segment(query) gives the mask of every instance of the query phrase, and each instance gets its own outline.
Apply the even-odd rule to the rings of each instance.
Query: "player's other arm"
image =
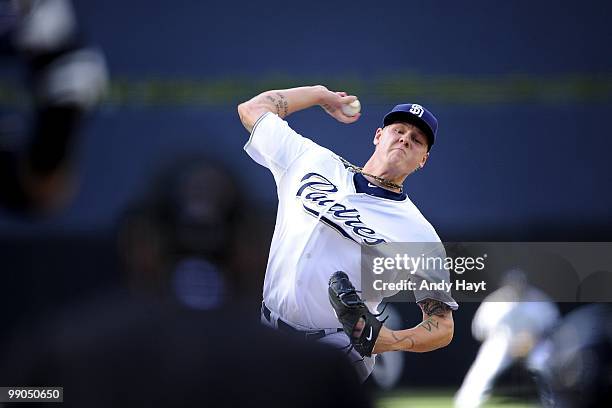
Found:
[[[272,90],[264,92],[256,96],[249,100],[238,105],[238,112],[241,122],[248,131],[251,132],[255,123],[261,116],[267,112],[272,112],[283,118],[295,112],[315,106],[319,105],[329,114],[341,122],[346,123],[351,123],[357,120],[360,115],[350,116],[345,115],[342,111],[341,106],[352,102],[358,97],[349,95],[344,92],[333,92],[321,85],[317,85],[279,90]]]
[[[445,304],[439,301],[431,299],[427,299],[418,303],[423,313],[423,321],[414,328],[402,330],[391,330],[383,326],[376,341],[373,354],[391,351],[429,352],[446,346],[452,341],[454,330],[454,324],[452,314],[452,310]]]

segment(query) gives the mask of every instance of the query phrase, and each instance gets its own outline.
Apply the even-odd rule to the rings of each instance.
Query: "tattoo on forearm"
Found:
[[[391,331],[391,334],[393,338],[396,342],[396,345],[400,346],[399,345],[399,344],[405,342],[406,340],[410,341],[410,345],[406,348],[408,349],[412,349],[414,346],[414,341],[411,336],[407,336],[403,338],[399,338],[394,331]],[[398,347],[397,350],[401,349],[403,347]]]
[[[265,95],[266,98],[274,107],[277,115],[282,118],[287,117],[289,109],[288,102],[285,96],[281,93],[277,91],[276,96],[270,95]]]
[[[288,115],[288,102],[283,94],[277,91],[276,95],[280,98],[276,103],[276,110],[278,115],[282,117],[284,117]]]
[[[419,326],[423,327],[425,329],[429,332],[432,332],[433,328],[438,329],[439,327],[439,322],[438,322],[431,317],[429,317],[429,318],[420,323]]]
[[[424,313],[428,316],[444,316],[450,309],[450,307],[444,303],[440,301],[432,299],[426,299],[418,303],[418,304]]]

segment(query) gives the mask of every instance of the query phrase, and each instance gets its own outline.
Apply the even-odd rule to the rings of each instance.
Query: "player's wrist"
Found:
[[[322,85],[316,85],[312,87],[313,94],[317,105],[321,106],[326,103],[327,99],[328,96],[331,91],[326,87]]]

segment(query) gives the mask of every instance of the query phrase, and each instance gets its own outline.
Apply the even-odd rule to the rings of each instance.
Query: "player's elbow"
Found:
[[[252,132],[253,127],[258,118],[267,111],[254,100],[252,99],[250,100],[239,104],[237,108],[238,114],[243,125],[249,132]]]
[[[451,342],[453,338],[454,334],[454,322],[451,316],[447,321],[443,322],[446,323],[443,325],[442,334],[438,348],[442,348],[448,346]]]
[[[251,100],[240,103],[237,107],[237,110],[239,115],[242,119],[243,116],[249,115],[248,114],[252,108],[252,100]]]
[[[251,133],[254,124],[251,119],[251,111],[252,111],[249,100],[238,105],[237,110],[241,122],[246,129]]]
[[[454,321],[450,312],[443,317],[439,316],[437,320],[438,324],[438,329],[436,337],[432,337],[429,346],[428,351],[431,351],[446,347],[450,344],[453,338],[454,334]]]

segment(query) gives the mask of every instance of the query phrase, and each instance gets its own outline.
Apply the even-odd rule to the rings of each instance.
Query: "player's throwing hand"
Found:
[[[358,99],[357,96],[349,95],[345,92],[331,92],[326,87],[322,94],[320,106],[330,115],[340,122],[349,124],[357,121],[360,117],[360,113],[358,113],[353,116],[349,116],[343,111],[342,106],[349,104]]]

